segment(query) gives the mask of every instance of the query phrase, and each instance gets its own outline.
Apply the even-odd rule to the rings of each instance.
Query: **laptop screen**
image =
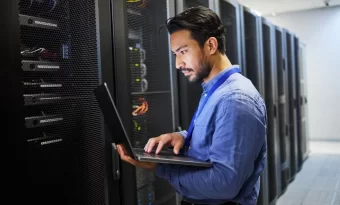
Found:
[[[129,153],[128,153],[131,157],[135,158],[133,154],[132,147],[129,140],[123,124],[120,117],[114,102],[107,86],[105,82],[104,84],[98,86],[94,91],[96,98],[102,113],[103,114],[105,123],[109,130],[112,138],[112,141],[116,144],[122,144]]]

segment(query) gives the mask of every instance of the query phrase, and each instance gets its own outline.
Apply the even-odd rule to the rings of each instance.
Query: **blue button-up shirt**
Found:
[[[260,186],[260,176],[264,168],[267,148],[266,139],[266,132],[267,122],[266,107],[263,99],[250,80],[249,80],[237,72],[228,78],[211,96],[196,120],[189,149],[187,154],[192,157],[213,163],[212,168],[206,168],[190,166],[159,164],[156,169],[156,174],[167,181],[188,201],[192,203],[205,204],[221,204],[227,201],[237,202],[243,205],[255,205],[258,197]],[[221,76],[229,69],[225,69],[207,83],[202,83],[203,91],[199,106],[200,106],[209,91]],[[187,132],[183,131],[179,133],[186,139]]]

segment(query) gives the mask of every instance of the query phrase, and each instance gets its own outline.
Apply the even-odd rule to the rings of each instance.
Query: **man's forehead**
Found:
[[[190,32],[185,30],[180,30],[182,31],[178,31],[171,34],[170,37],[171,49],[175,52],[178,48],[189,45],[191,43],[192,39],[190,35]]]

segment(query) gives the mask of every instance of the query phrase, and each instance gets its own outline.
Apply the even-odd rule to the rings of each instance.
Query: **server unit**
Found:
[[[202,86],[198,83],[190,83],[186,77],[182,73],[178,72],[177,74],[178,80],[179,104],[180,125],[178,130],[184,129],[188,129],[192,118],[197,107],[202,93]],[[176,0],[176,13],[178,14],[191,7],[200,6],[204,6],[213,10],[215,5],[213,0]]]
[[[299,165],[299,169],[301,169],[303,163],[307,158],[309,153],[308,138],[308,114],[307,100],[306,77],[305,78],[306,67],[305,46],[296,36],[294,40],[295,40],[296,63],[296,88],[298,109],[297,112],[298,114],[297,118],[298,124],[298,141]]]
[[[167,0],[142,0],[138,1],[122,0],[112,1],[113,13],[113,30],[114,60],[115,64],[114,83],[118,110],[122,113],[123,121],[127,128],[129,136],[134,147],[143,148],[150,137],[155,137],[165,133],[173,132],[178,122],[176,122],[176,99],[177,94],[174,88],[176,84],[176,69],[172,67],[173,63],[169,46],[169,37],[167,29],[162,27],[168,18],[174,16],[175,7],[174,2]],[[158,178],[152,172],[130,166],[123,163],[121,181],[123,192],[123,204],[136,204],[140,205],[149,204],[176,204],[176,193],[170,184]]]
[[[288,92],[289,116],[289,124],[290,146],[290,174],[291,172],[290,181],[294,180],[298,165],[298,153],[297,130],[297,117],[296,82],[296,78],[295,55],[295,46],[294,35],[288,31],[285,32],[287,43],[287,64],[288,82],[287,80],[288,86]]]
[[[240,13],[239,15],[240,10],[239,8],[240,6],[236,0],[217,0],[215,3],[216,12],[219,16],[225,28],[226,34],[226,54],[232,64],[235,64],[240,65],[241,71],[242,69],[241,64],[242,60],[241,51],[241,39],[240,18]]]
[[[279,196],[279,192],[281,185],[281,174],[280,151],[280,140],[278,119],[278,98],[277,77],[276,44],[275,27],[266,19],[262,17],[263,56],[264,75],[265,77],[265,98],[267,110],[268,122],[267,136],[268,152],[267,156],[268,162],[268,199],[270,205],[275,205],[277,200]]]
[[[277,81],[278,85],[279,114],[279,123],[280,145],[281,172],[281,183],[280,194],[283,194],[285,191],[289,182],[290,170],[289,171],[290,163],[290,151],[289,136],[288,117],[287,94],[288,96],[287,85],[287,71],[286,54],[285,56],[286,39],[282,28],[276,26],[275,30],[276,40],[276,52],[278,79]]]
[[[265,97],[264,69],[263,63],[262,30],[262,21],[260,17],[256,13],[256,12],[246,7],[243,7],[243,16],[244,22],[242,22],[244,27],[244,39],[243,39],[245,47],[244,46],[245,52],[247,65],[245,68],[246,77],[250,79],[264,99]],[[268,174],[267,161],[264,170],[261,176],[261,183],[260,194],[258,204],[263,205],[268,205]]]
[[[8,126],[5,135],[7,139],[7,147],[15,154],[10,157],[5,165],[9,171],[7,173],[10,200],[17,204],[22,203],[39,204],[109,204],[120,203],[119,197],[112,201],[107,193],[114,193],[118,191],[118,184],[110,180],[113,174],[107,171],[111,168],[106,166],[111,159],[105,153],[106,148],[104,126],[100,111],[93,94],[93,90],[100,82],[100,75],[105,73],[100,66],[97,32],[98,24],[98,1],[88,0],[60,0],[56,1],[32,0],[5,0],[0,8],[4,25],[1,30],[3,44],[6,49],[5,62],[0,74],[6,78],[1,87],[6,90],[3,100],[5,107]]]

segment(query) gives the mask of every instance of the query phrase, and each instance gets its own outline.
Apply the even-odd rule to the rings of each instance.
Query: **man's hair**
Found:
[[[218,49],[220,53],[225,54],[226,47],[225,44],[225,30],[223,25],[220,19],[217,14],[210,9],[202,6],[196,6],[198,7],[193,7],[186,10],[172,18],[168,19],[166,23],[167,28],[170,34],[180,30],[189,30],[193,39],[197,41],[201,48],[202,48],[205,42],[211,37],[215,37],[218,42]]]

